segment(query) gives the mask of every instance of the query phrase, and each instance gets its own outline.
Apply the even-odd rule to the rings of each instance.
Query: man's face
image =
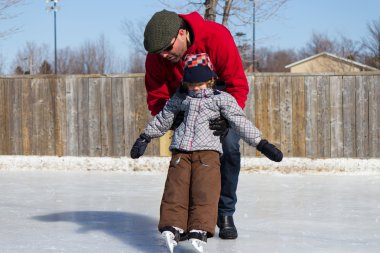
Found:
[[[186,50],[186,33],[184,33],[185,30],[180,29],[176,37],[172,39],[171,44],[165,49],[160,54],[162,57],[174,63],[179,61],[183,55]]]

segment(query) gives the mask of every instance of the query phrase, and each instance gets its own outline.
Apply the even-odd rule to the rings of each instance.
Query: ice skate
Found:
[[[173,227],[166,227],[162,229],[162,236],[165,241],[170,253],[173,253],[175,245],[176,246],[177,246],[180,236],[180,234],[178,230],[177,230]]]
[[[188,236],[189,240],[192,245],[197,251],[198,252],[203,253],[204,251],[204,246],[206,245],[207,241],[207,232],[200,230],[191,230]]]

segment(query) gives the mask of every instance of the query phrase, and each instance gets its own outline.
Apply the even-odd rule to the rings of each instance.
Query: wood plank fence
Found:
[[[58,76],[30,76],[0,77],[0,155],[40,155],[63,156],[129,156],[129,151],[133,143],[151,117],[146,106],[146,94],[143,74],[123,76],[78,75]],[[310,74],[306,75],[298,74],[271,73],[248,76],[250,91],[245,110],[248,117],[262,130],[264,137],[279,146],[286,156],[319,158],[330,157],[380,157],[380,72],[360,72],[362,73]],[[146,155],[155,156],[160,154],[159,140],[155,139],[148,147]],[[244,156],[254,156],[258,154],[255,149],[241,142],[241,151]]]

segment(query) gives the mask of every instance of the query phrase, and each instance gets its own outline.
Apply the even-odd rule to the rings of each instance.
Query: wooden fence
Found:
[[[44,76],[0,77],[0,155],[41,155],[64,156],[129,156],[130,147],[151,117],[146,106],[146,94],[143,75],[113,76],[90,75],[92,76]],[[286,156],[321,158],[326,157],[380,157],[380,72],[363,72],[359,73],[302,75],[298,74],[260,74],[249,76],[250,92],[245,111],[248,117],[262,130],[264,137],[280,147]],[[159,140],[155,139],[148,147],[146,155],[156,156],[160,154]],[[256,156],[255,149],[241,142],[241,151],[244,156]]]

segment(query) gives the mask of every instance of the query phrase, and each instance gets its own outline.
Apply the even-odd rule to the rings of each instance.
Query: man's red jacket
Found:
[[[228,29],[222,25],[211,21],[204,20],[197,12],[184,15],[178,15],[182,18],[189,24],[193,32],[194,38],[193,44],[188,48],[183,57],[189,54],[207,53],[209,56],[219,78],[226,83],[226,87],[225,91],[231,94],[237,101],[240,107],[244,108],[249,90],[248,83],[244,71],[239,53],[232,36]],[[147,100],[148,108],[153,116],[159,113],[163,108],[167,100],[173,95],[180,85],[183,74],[183,62],[181,59],[178,63],[173,63],[163,58],[161,55],[148,53],[145,64],[146,68],[145,82],[147,93]]]

